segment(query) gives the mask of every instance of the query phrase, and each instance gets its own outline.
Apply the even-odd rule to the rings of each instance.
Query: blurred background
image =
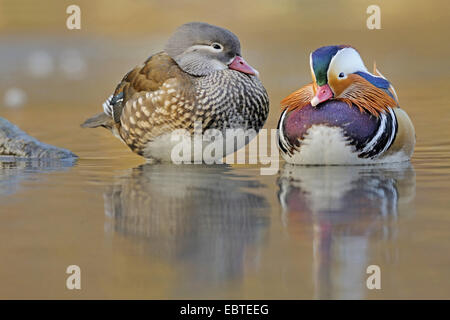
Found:
[[[448,244],[450,173],[449,55],[450,5],[448,1],[298,0],[176,0],[76,0],[0,0],[0,115],[42,141],[69,149],[81,157],[75,167],[43,171],[27,165],[4,165],[1,173],[0,248],[3,262],[0,268],[0,298],[205,298],[446,298],[450,297]],[[379,70],[394,84],[402,107],[407,111],[416,127],[417,147],[411,166],[380,171],[366,170],[345,171],[329,169],[319,173],[282,171],[279,176],[260,177],[258,168],[228,168],[189,169],[186,180],[174,169],[141,167],[144,162],[105,130],[82,130],[78,124],[97,112],[126,72],[163,48],[165,42],[176,27],[190,21],[202,21],[228,28],[240,38],[244,58],[257,69],[270,97],[271,109],[265,128],[275,128],[279,115],[279,100],[310,81],[309,53],[322,45],[349,44],[358,49],[370,71],[375,60]],[[87,278],[83,290],[74,293],[65,289],[65,266],[79,263]],[[370,263],[382,264],[384,290],[377,292],[364,289],[365,266]],[[342,181],[336,187],[345,191],[337,195],[323,195],[313,182],[316,175],[328,177],[324,181]],[[368,30],[366,8],[373,3],[381,7],[381,30]],[[66,7],[77,4],[81,10],[81,30],[68,30]],[[366,183],[373,183],[383,189],[381,198],[367,198],[360,191]],[[329,215],[334,211],[351,213],[341,219]],[[317,206],[325,200],[331,203],[329,207]],[[214,199],[207,203],[197,202],[202,198]],[[147,198],[157,199],[148,205]]]

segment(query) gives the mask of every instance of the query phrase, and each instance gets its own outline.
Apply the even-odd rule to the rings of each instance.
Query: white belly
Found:
[[[182,163],[221,163],[221,160],[227,155],[235,152],[243,147],[258,134],[252,128],[251,130],[229,131],[223,133],[216,131],[213,133],[217,139],[211,139],[211,135],[206,133],[202,136],[185,136],[172,133],[162,135],[152,141],[148,142],[144,152],[144,157],[148,159],[165,162]]]
[[[283,158],[289,163],[293,164],[314,165],[354,165],[398,162],[407,161],[408,157],[401,152],[396,153],[386,157],[380,157],[376,159],[371,159],[359,158],[354,146],[350,145],[345,137],[341,128],[318,125],[313,125],[307,132],[298,151],[294,151],[294,155],[289,155],[282,153]]]

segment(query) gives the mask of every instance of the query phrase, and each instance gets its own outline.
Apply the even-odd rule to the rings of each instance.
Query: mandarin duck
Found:
[[[242,58],[239,38],[235,34],[223,28],[205,23],[192,22],[180,26],[168,40],[163,51],[149,57],[144,64],[133,69],[125,75],[112,94],[103,105],[103,112],[86,120],[81,126],[93,128],[101,126],[108,129],[134,152],[149,160],[164,161],[171,161],[171,151],[175,144],[170,135],[179,129],[185,129],[192,137],[200,122],[201,134],[210,128],[223,134],[228,129],[242,129],[245,135],[248,131],[256,132],[252,137],[262,128],[268,115],[269,107],[268,95],[258,76],[258,72]],[[228,144],[223,153],[232,153],[244,145]]]
[[[373,244],[388,240],[390,245],[383,249],[383,257],[392,263],[398,258],[398,238],[400,222],[415,212],[416,173],[409,162],[383,164],[374,166],[300,166],[286,163],[280,171],[278,197],[282,208],[281,221],[291,239],[303,243],[312,243],[313,273],[316,298],[331,299],[360,299],[366,291],[365,280],[366,268],[374,257]]]
[[[415,131],[412,123],[406,112],[398,107],[398,100],[395,90],[389,81],[374,67],[373,74],[368,71],[356,49],[346,45],[321,47],[310,54],[310,66],[313,82],[292,93],[281,102],[283,109],[278,125],[278,145],[283,157],[288,163],[320,165],[335,164],[363,164],[406,161],[410,159],[415,145]]]
[[[160,164],[144,164],[119,174],[103,193],[105,215],[109,217],[105,221],[106,232],[131,238],[139,248],[145,248],[144,252],[154,257],[175,260],[186,274],[192,273],[191,277],[197,286],[203,281],[208,282],[234,278],[244,272],[243,268],[259,251],[261,240],[268,235],[271,218],[269,201],[261,191],[266,187],[253,177],[242,172],[236,173],[229,166],[215,165],[190,165],[178,166],[162,163]]]

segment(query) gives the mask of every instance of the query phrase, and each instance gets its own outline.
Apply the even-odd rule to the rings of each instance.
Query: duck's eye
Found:
[[[339,78],[344,78],[344,76],[345,76],[343,72],[342,71],[339,75]]]
[[[223,46],[221,44],[217,43],[212,43],[211,46],[212,48],[218,51],[222,51],[223,50]]]

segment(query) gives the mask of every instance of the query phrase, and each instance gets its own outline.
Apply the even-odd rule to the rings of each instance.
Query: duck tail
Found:
[[[89,118],[83,123],[80,126],[83,128],[94,128],[102,126],[106,128],[112,128],[114,121],[110,116],[103,112],[100,113]]]

